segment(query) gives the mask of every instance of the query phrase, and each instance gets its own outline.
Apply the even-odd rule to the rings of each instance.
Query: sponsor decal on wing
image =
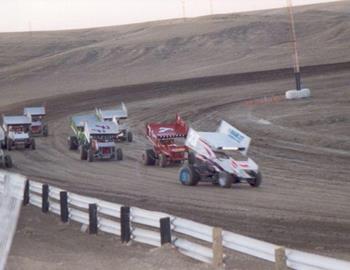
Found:
[[[161,127],[159,129],[159,133],[165,133],[170,131],[174,131],[174,129],[173,128]]]

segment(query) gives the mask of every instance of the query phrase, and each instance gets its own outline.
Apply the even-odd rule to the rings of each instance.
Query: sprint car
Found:
[[[189,149],[188,162],[179,170],[179,180],[184,185],[195,185],[202,181],[210,182],[215,185],[218,185],[224,188],[229,188],[234,183],[247,182],[253,187],[257,187],[261,185],[262,180],[262,176],[258,166],[253,160],[247,157],[247,152],[250,144],[251,138],[226,122],[222,121],[216,132],[198,132],[191,128],[188,133],[186,141],[186,145]]]
[[[95,115],[87,115],[73,116],[71,120],[71,127],[75,135],[68,137],[68,146],[70,150],[75,150],[79,149],[80,153],[80,160],[88,160],[90,163],[96,159],[107,159],[122,160],[123,156],[122,149],[117,147],[118,136],[121,132],[116,124],[112,122],[100,122]]]
[[[104,110],[100,108],[96,108],[95,111],[97,118],[101,121],[110,121],[116,123],[119,127],[120,133],[118,136],[118,140],[132,142],[133,138],[133,135],[125,121],[128,117],[128,112],[126,107],[124,103],[122,102],[120,106],[116,108],[107,110]]]
[[[30,118],[32,123],[31,126],[30,130],[32,135],[35,136],[42,136],[47,137],[48,135],[48,124],[44,122],[44,117],[46,113],[45,107],[27,107],[25,108],[24,109],[24,115]]]
[[[32,122],[30,118],[26,116],[3,116],[3,125],[2,125],[4,133],[4,139],[2,145],[2,147],[7,149],[9,151],[20,146],[34,150],[36,147],[34,138],[32,138],[30,130]]]
[[[142,155],[142,160],[144,165],[155,165],[157,164],[161,167],[165,167],[172,163],[181,163],[186,159],[187,149],[185,145],[185,139],[188,130],[188,126],[184,120],[177,114],[174,122],[170,123],[150,123],[146,124],[146,137],[149,141],[152,144],[153,148],[147,149]]]

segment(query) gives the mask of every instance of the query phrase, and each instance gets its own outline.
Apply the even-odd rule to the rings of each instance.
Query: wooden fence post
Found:
[[[89,204],[89,234],[97,234],[98,228],[97,211],[97,204]]]
[[[126,242],[127,243],[130,241],[131,237],[130,218],[130,207],[124,206],[122,206],[120,211],[121,229],[121,239],[122,243]]]
[[[284,247],[280,247],[275,249],[275,270],[287,270],[286,258],[285,249]]]
[[[43,184],[42,187],[42,212],[44,213],[48,213],[49,209],[49,186],[47,184]]]
[[[60,211],[61,221],[65,223],[68,222],[69,217],[68,202],[67,192],[65,191],[61,191],[60,194]]]
[[[160,221],[160,227],[161,245],[162,245],[166,244],[171,243],[171,231],[170,218],[168,217],[164,218],[161,218]]]
[[[214,267],[221,268],[223,265],[223,248],[222,229],[220,228],[214,227],[213,230],[213,265]]]
[[[23,204],[24,206],[29,204],[30,200],[30,195],[29,184],[29,180],[27,179],[25,183],[24,193],[23,198]]]

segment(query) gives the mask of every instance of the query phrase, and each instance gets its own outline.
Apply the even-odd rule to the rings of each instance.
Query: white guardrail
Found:
[[[170,215],[166,213],[151,211],[135,207],[126,207],[122,205],[72,193],[61,189],[30,180],[26,180],[23,176],[16,176],[26,182],[24,193],[17,196],[24,196],[23,204],[31,204],[41,208],[43,212],[51,212],[60,216],[63,222],[70,220],[87,225],[90,233],[97,233],[97,230],[120,236],[123,242],[134,241],[158,247],[165,243],[171,243],[179,252],[202,262],[223,265],[224,254],[219,250],[229,249],[259,258],[276,264],[276,269],[282,269],[313,270],[350,270],[350,262],[340,260],[308,253],[290,249],[285,249],[276,245],[209,226],[186,219]],[[2,188],[2,184],[5,173],[0,171],[0,195]],[[17,192],[23,192],[20,188]]]

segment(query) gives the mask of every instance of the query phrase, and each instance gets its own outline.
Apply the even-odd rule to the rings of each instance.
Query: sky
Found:
[[[192,17],[215,14],[230,13],[274,8],[285,7],[287,0],[178,0],[0,0],[0,32],[36,31],[86,28],[126,24],[158,20],[174,18]],[[337,1],[338,0],[293,0],[293,5],[299,5]]]

